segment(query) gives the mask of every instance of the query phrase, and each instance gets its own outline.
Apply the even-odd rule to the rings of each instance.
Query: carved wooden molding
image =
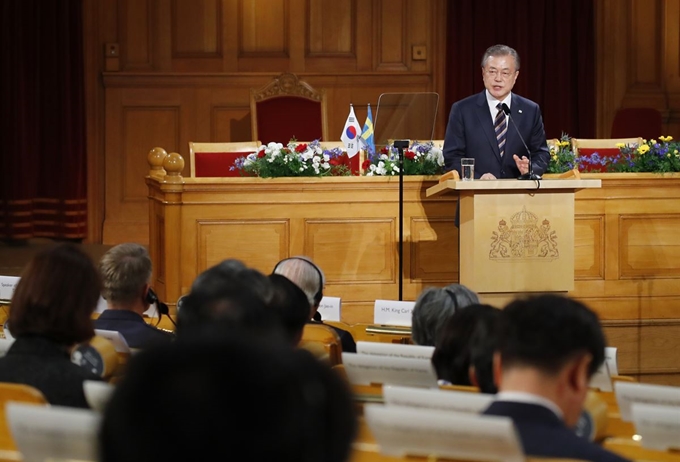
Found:
[[[284,95],[299,96],[321,102],[325,92],[324,90],[316,90],[305,82],[300,80],[295,74],[289,73],[283,73],[277,77],[271,82],[261,89],[253,92],[253,100],[260,101],[275,97]]]

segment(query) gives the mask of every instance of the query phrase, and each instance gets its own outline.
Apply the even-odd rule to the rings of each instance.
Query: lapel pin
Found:
[[[518,110],[519,113],[523,113],[522,112],[521,108],[520,110]]]

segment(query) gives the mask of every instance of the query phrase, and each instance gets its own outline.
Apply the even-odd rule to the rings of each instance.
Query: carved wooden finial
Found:
[[[155,147],[150,150],[147,156],[147,160],[150,166],[151,172],[156,171],[163,170],[163,161],[168,156],[167,152],[163,148],[159,147]]]
[[[185,164],[183,157],[178,153],[172,152],[165,157],[163,161],[163,166],[166,172],[165,181],[169,183],[179,183],[183,182],[181,174]]]

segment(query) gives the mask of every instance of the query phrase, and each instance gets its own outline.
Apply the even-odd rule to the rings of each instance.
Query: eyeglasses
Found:
[[[495,78],[499,75],[500,75],[502,79],[506,80],[508,79],[515,74],[516,71],[514,71],[504,70],[499,72],[497,69],[489,69],[484,72],[489,76],[493,78]]]

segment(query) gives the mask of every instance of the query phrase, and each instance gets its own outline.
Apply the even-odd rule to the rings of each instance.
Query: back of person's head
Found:
[[[25,268],[12,298],[9,317],[9,330],[14,337],[29,335],[37,335],[46,337],[57,343],[68,346],[88,340],[95,334],[91,317],[95,309],[100,295],[101,287],[99,275],[92,260],[77,245],[64,243],[52,246],[36,255]]]
[[[145,247],[135,243],[125,243],[113,247],[102,256],[99,266],[103,286],[102,295],[109,302],[124,305],[129,304],[140,298],[145,298],[144,288],[150,282],[152,271],[152,263],[148,252]]]
[[[271,274],[268,277],[273,289],[273,295],[268,305],[280,319],[287,338],[292,345],[296,345],[300,342],[305,324],[309,319],[309,303],[306,294],[294,283],[284,276],[277,274]]]
[[[272,273],[283,275],[293,282],[304,291],[308,298],[309,304],[314,312],[323,298],[323,289],[325,282],[325,278],[321,269],[309,258],[302,256],[295,256],[279,261],[274,269]]]
[[[590,355],[591,359],[588,366],[588,377],[592,376],[604,361],[605,338],[597,315],[583,304],[571,298],[554,295],[541,295],[536,297],[515,300],[507,305],[501,312],[497,338],[502,368],[504,371],[516,367],[528,367],[533,368],[548,376],[553,376],[559,373],[566,363],[583,355]]]
[[[424,290],[417,299],[412,314],[412,341],[418,345],[435,346],[439,331],[453,314],[460,309],[479,302],[478,295],[463,285],[457,284],[452,284],[443,288],[437,288],[431,287]]]
[[[282,344],[247,338],[234,334],[218,339],[208,337],[192,342],[178,341],[166,347],[145,350],[132,358],[125,376],[117,386],[106,408],[99,437],[101,462],[128,462],[212,460],[228,460],[242,455],[252,462],[342,462],[347,460],[356,428],[356,419],[350,393],[341,378],[306,352]]]
[[[272,296],[272,289],[268,278],[258,271],[247,267],[239,260],[229,259],[209,268],[198,276],[193,283],[189,294],[182,298],[182,306],[178,313],[177,334],[181,335],[189,329],[217,322],[239,328],[262,330],[279,327],[278,319],[267,306]]]
[[[473,385],[479,387],[483,393],[493,393],[497,391],[493,377],[493,356],[495,349],[495,329],[501,311],[492,306],[480,304],[473,304],[456,312],[449,318],[439,335],[432,358],[432,362],[437,373],[438,379],[447,381],[455,385]]]

